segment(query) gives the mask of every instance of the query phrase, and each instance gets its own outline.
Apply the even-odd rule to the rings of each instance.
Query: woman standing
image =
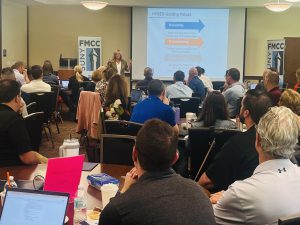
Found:
[[[128,65],[126,61],[122,58],[122,54],[120,50],[118,48],[113,54],[113,59],[108,62],[107,64],[107,68],[112,68],[116,74],[123,75],[125,74],[125,71],[128,71]]]

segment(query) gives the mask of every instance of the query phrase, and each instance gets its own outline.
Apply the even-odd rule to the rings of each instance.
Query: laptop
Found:
[[[257,84],[258,83],[252,83],[251,82],[250,87],[251,90],[256,88]]]
[[[62,80],[61,83],[62,87],[66,89],[68,88],[69,80]]]
[[[9,189],[7,190],[0,221],[0,225],[42,225],[63,225],[66,213],[67,206],[69,198],[69,193],[64,193],[41,191],[25,189],[20,189],[16,188],[14,189]]]
[[[132,103],[136,103],[139,102],[142,96],[143,92],[142,90],[134,89],[132,89],[131,94],[131,101]]]

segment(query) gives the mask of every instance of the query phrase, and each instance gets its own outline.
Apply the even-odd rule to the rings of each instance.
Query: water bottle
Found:
[[[78,225],[82,222],[87,220],[87,211],[86,198],[86,194],[83,186],[79,186],[78,188],[77,195],[74,200],[74,225]]]
[[[10,188],[17,188],[17,184],[14,180],[14,176],[9,176],[10,186]],[[4,192],[6,192],[6,190],[9,186],[8,182],[6,182],[4,188]]]

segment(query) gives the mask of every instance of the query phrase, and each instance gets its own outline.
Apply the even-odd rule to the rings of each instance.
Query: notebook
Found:
[[[24,189],[7,189],[6,195],[4,203],[0,221],[0,225],[42,225],[63,225],[64,223],[65,216],[69,197],[69,193],[62,193],[41,191]]]

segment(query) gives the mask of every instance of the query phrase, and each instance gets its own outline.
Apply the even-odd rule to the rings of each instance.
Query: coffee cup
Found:
[[[105,207],[109,202],[111,198],[115,197],[115,196],[117,193],[119,189],[117,185],[109,183],[110,184],[105,184],[101,186],[102,205],[102,209],[106,208]]]

